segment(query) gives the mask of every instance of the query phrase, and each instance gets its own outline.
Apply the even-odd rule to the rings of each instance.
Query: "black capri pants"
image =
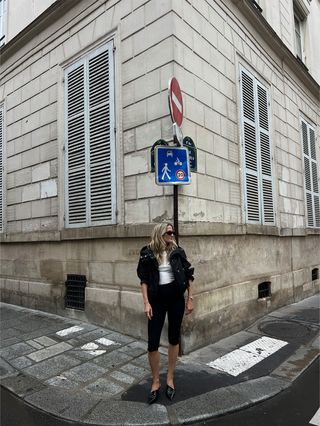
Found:
[[[159,347],[161,334],[167,312],[168,314],[168,340],[171,345],[177,345],[179,342],[181,326],[185,308],[185,303],[184,296],[178,288],[177,283],[173,282],[171,284],[159,285],[157,300],[151,303],[153,315],[150,321],[148,319],[148,351],[150,352],[157,351]]]

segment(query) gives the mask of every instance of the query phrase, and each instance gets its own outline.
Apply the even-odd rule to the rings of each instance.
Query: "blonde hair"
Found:
[[[161,258],[164,251],[166,251],[168,255],[170,254],[173,249],[177,247],[175,240],[172,241],[172,243],[168,244],[165,241],[163,237],[167,230],[167,226],[171,226],[173,230],[173,227],[171,223],[158,223],[154,228],[151,235],[151,240],[149,245],[155,256],[158,262],[161,263]]]

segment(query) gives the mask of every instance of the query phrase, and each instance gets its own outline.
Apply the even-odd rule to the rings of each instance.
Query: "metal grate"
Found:
[[[263,282],[258,285],[258,297],[259,299],[264,298],[270,297],[271,295],[271,282]]]
[[[319,278],[319,270],[318,268],[314,268],[312,271],[312,281],[318,280]]]
[[[85,275],[75,275],[67,274],[67,280],[65,283],[66,287],[65,306],[67,308],[71,308],[80,310],[84,310],[85,306],[85,289],[87,280]]]

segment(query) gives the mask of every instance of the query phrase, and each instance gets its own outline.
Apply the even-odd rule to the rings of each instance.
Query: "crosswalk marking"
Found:
[[[74,326],[66,329],[61,330],[55,333],[58,335],[62,337],[67,335],[70,334],[83,330],[83,327],[78,326]]]
[[[317,426],[320,426],[320,407],[310,421],[309,424]]]
[[[235,377],[263,360],[288,344],[287,342],[280,340],[264,336],[258,339],[231,352],[207,364],[210,367],[227,373]]]

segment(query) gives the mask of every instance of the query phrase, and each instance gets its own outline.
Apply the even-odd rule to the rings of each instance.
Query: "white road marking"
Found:
[[[96,344],[92,342],[88,343],[82,346],[81,349],[88,350],[94,350],[98,349],[99,346]]]
[[[105,346],[115,345],[119,345],[120,344],[106,338],[100,338],[95,341]]]
[[[320,426],[320,407],[312,418],[309,423],[316,426]]]
[[[174,102],[180,113],[182,113],[182,106],[180,102],[176,96],[174,92],[172,92],[172,101]]]
[[[70,334],[83,330],[83,328],[79,326],[74,326],[72,327],[58,331],[59,332],[56,332],[57,335],[62,336],[62,337],[67,335]]]
[[[223,356],[207,364],[210,367],[227,373],[235,377],[263,360],[288,344],[287,342],[263,336],[263,337]]]

